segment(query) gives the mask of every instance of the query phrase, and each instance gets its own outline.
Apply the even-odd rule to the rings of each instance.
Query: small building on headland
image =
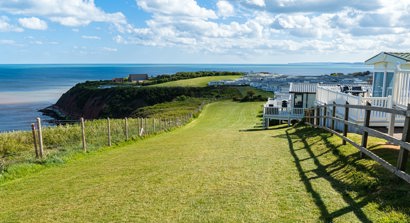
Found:
[[[148,80],[148,74],[129,74],[128,79],[129,82],[140,83],[144,82],[144,81]]]
[[[114,78],[113,77],[112,82],[117,83],[124,83],[125,82],[124,78]]]

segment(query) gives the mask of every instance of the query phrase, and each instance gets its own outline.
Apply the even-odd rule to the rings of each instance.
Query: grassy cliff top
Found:
[[[209,82],[213,81],[228,80],[233,80],[237,79],[241,77],[240,75],[231,75],[227,76],[217,76],[201,77],[189,79],[173,81],[154,85],[151,86],[160,87],[174,87],[178,86],[189,87],[205,87],[207,86]]]

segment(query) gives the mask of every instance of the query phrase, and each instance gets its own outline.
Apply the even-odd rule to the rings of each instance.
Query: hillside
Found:
[[[61,166],[46,169],[36,174],[0,185],[0,219],[5,222],[373,222],[406,222],[410,217],[409,198],[409,185],[397,180],[369,159],[357,160],[357,150],[350,146],[341,146],[339,138],[315,129],[302,127],[292,128],[281,126],[261,132],[258,115],[261,109],[261,103],[216,102],[207,106],[198,119],[180,129],[141,141],[90,155]]]
[[[247,95],[248,91],[255,92],[255,99],[264,101],[268,97],[272,97],[273,94],[259,90],[246,86],[230,86],[208,87],[207,83],[211,81],[225,79],[233,79],[239,77],[238,75],[233,75],[229,76],[222,76],[200,77],[166,82],[158,85],[142,86],[127,83],[123,84],[114,83],[109,81],[90,81],[78,84],[62,95],[55,105],[44,111],[48,114],[55,115],[56,112],[62,118],[67,117],[71,119],[77,119],[81,117],[88,119],[104,118],[108,117],[115,118],[121,118],[133,116],[140,108],[174,101],[181,97],[186,97],[197,98],[205,101],[227,99],[235,99],[239,100]]]
[[[234,80],[239,78],[242,76],[236,75],[230,75],[228,76],[219,76],[205,77],[201,77],[189,79],[174,81],[153,85],[151,86],[164,87],[173,87],[177,86],[196,87],[205,87],[207,86],[209,82],[213,81],[228,80]]]

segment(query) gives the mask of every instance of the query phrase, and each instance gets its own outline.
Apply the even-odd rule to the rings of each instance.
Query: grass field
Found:
[[[259,128],[260,121],[258,117],[262,103],[247,103],[219,102],[208,105],[199,118],[182,128],[141,141],[88,155],[60,166],[48,168],[40,172],[0,185],[0,222],[215,222],[408,222],[410,218],[410,185],[396,180],[370,160],[357,158],[357,150],[349,146],[341,146],[340,139],[318,130],[303,127],[291,128],[280,126],[266,131]]]
[[[203,87],[207,86],[209,82],[213,81],[226,80],[234,80],[239,78],[242,76],[231,75],[227,75],[229,76],[216,76],[202,77],[189,79],[183,80],[173,81],[155,85],[151,85],[157,87],[159,86],[164,87],[177,87],[181,86],[192,87]]]

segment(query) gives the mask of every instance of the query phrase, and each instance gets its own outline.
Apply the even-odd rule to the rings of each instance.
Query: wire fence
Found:
[[[80,120],[57,120],[57,126],[47,126],[47,122],[38,118],[32,125],[32,131],[22,131],[3,133],[0,134],[0,174],[6,167],[16,163],[33,162],[40,162],[52,158],[62,157],[64,154],[81,151],[93,151],[105,146],[111,146],[115,144],[129,140],[134,140],[168,131],[186,124],[193,118],[195,113],[191,113],[180,117],[164,118],[136,118],[114,119],[85,120],[81,118]],[[196,111],[197,112],[201,111],[202,106]]]

